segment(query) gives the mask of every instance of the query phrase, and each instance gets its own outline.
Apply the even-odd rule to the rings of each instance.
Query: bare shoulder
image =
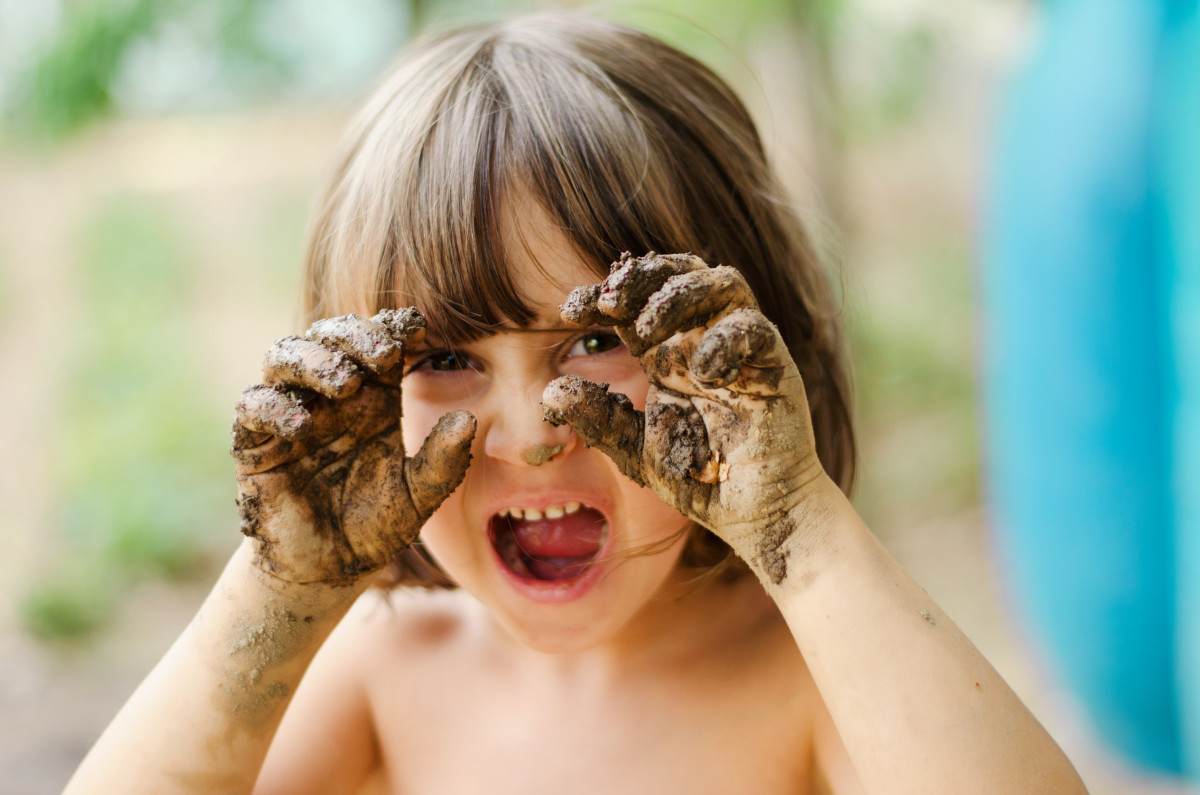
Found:
[[[328,642],[338,648],[330,651],[354,667],[354,672],[377,719],[379,706],[412,697],[417,704],[443,684],[452,671],[462,666],[480,618],[478,605],[462,591],[409,589],[371,591],[363,595],[343,620]]]
[[[396,730],[412,721],[397,722],[394,717],[381,719],[381,706],[418,691],[445,652],[443,647],[462,627],[462,599],[450,594],[371,591],[360,597],[319,651],[296,692],[268,754],[257,790],[263,792],[366,792],[377,783],[384,757],[381,749],[394,744]]]
[[[356,657],[364,666],[363,673],[369,676],[373,665],[382,663],[394,673],[396,665],[419,665],[431,658],[453,652],[456,644],[467,630],[473,615],[471,600],[460,591],[409,589],[373,590],[363,595],[343,620],[330,641],[353,648],[358,652],[371,651],[369,655]]]

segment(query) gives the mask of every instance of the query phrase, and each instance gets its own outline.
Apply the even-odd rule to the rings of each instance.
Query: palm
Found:
[[[294,582],[350,582],[387,564],[417,536],[424,521],[461,480],[467,465],[475,421],[464,411],[443,416],[416,457],[406,458],[401,432],[400,349],[411,330],[390,328],[379,314],[369,322],[351,315],[315,324],[307,339],[287,338],[273,347],[263,371],[266,384],[248,388],[239,402],[234,441],[243,532],[256,543],[258,564],[272,575]],[[349,327],[359,336],[345,333],[334,334]]]
[[[544,395],[547,417],[553,422],[568,422],[585,440],[607,452],[627,475],[654,490],[662,499],[747,554],[762,554],[757,539],[766,527],[780,524],[793,507],[804,484],[820,473],[802,379],[775,327],[761,315],[745,281],[732,268],[709,268],[693,256],[623,258],[603,284],[577,290],[564,308],[564,318],[580,324],[611,322],[637,357],[651,382],[644,413],[636,411],[624,396],[609,394],[602,386],[570,377],[553,382]]]

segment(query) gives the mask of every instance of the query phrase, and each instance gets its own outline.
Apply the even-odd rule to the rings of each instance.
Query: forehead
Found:
[[[584,257],[568,236],[551,218],[538,202],[520,194],[505,203],[501,218],[501,235],[507,263],[516,285],[535,316],[530,322],[521,324],[521,328],[532,330],[564,329],[564,325],[559,316],[559,307],[573,288],[594,283],[600,280],[596,265]],[[515,324],[505,322],[505,326],[516,328]]]

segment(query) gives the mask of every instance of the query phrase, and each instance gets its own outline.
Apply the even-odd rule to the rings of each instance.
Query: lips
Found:
[[[565,583],[579,578],[589,571],[599,558],[608,536],[607,522],[602,514],[592,508],[570,502],[565,509],[554,506],[542,509],[506,509],[493,516],[489,524],[489,537],[501,564],[519,579],[532,583]]]

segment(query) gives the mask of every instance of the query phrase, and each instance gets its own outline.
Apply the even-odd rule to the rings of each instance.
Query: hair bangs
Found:
[[[404,202],[396,207],[390,234],[395,246],[377,273],[381,306],[417,305],[423,310],[432,329],[447,343],[462,343],[493,331],[506,322],[524,326],[534,315],[515,281],[508,262],[502,215],[506,198],[500,171],[501,146],[508,120],[506,94],[490,68],[487,49],[470,62],[428,126],[409,185],[403,187]]]

